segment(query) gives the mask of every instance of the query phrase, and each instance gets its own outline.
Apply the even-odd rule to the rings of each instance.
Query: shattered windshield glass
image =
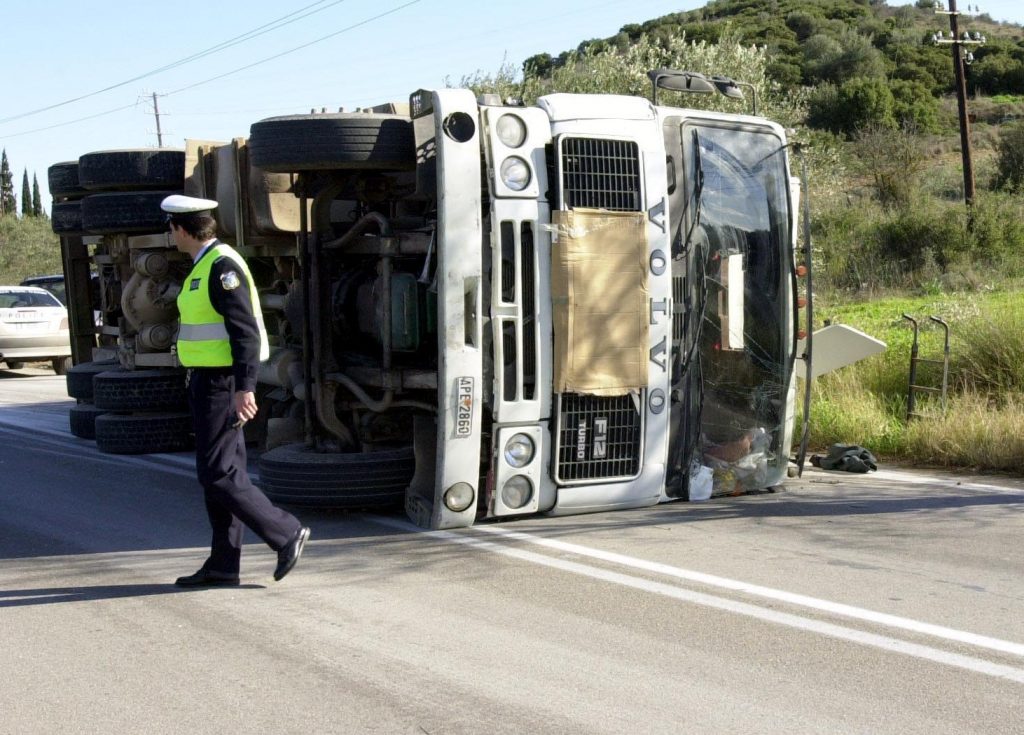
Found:
[[[765,487],[782,481],[788,460],[788,447],[783,446],[791,365],[792,340],[789,289],[789,209],[786,162],[782,141],[769,130],[718,128],[711,125],[688,126],[682,137],[689,176],[699,198],[688,229],[692,243],[691,252],[699,253],[703,264],[703,318],[696,347],[702,388],[697,459],[713,472],[714,495]]]

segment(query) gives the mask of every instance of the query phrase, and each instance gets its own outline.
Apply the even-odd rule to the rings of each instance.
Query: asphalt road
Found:
[[[255,540],[245,550],[242,588],[183,592],[169,583],[202,562],[209,533],[189,455],[113,457],[68,434],[63,381],[46,370],[0,371],[0,733],[928,733],[1024,733],[1024,483],[884,470],[867,477],[812,471],[780,493],[572,518],[535,518],[453,532],[419,532],[398,515],[301,513],[314,533],[301,562],[284,582],[272,582],[274,555]]]

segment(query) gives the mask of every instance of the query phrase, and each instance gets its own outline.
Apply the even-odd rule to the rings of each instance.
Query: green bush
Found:
[[[895,99],[888,83],[883,79],[860,77],[844,82],[838,89],[830,85],[821,85],[812,92],[809,99],[808,124],[851,136],[858,130],[870,126],[896,128]]]
[[[994,183],[995,187],[1017,192],[1024,190],[1024,123],[1017,123],[1010,125],[1004,126],[1000,133],[996,149],[997,156],[996,163],[997,170]]]
[[[932,94],[928,84],[920,80],[895,79],[890,83],[894,99],[893,113],[898,123],[905,127],[911,127],[919,133],[937,132],[939,126],[938,118],[939,112],[938,102]]]
[[[973,262],[995,266],[1006,276],[1017,276],[1024,270],[1024,260],[1020,257],[1024,250],[1024,204],[1018,195],[995,192],[985,192],[976,196],[968,236],[968,248]]]

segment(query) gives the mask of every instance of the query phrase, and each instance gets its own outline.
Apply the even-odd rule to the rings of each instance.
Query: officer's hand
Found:
[[[237,391],[235,394],[235,408],[236,414],[240,421],[244,422],[253,419],[257,413],[257,405],[253,391]]]

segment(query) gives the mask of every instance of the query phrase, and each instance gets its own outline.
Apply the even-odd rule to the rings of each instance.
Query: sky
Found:
[[[518,69],[525,58],[544,51],[553,55],[576,47],[583,40],[612,36],[623,26],[702,6],[704,0],[319,0],[176,0],[172,3],[143,0],[105,0],[98,2],[50,0],[42,10],[31,3],[6,3],[2,13],[5,40],[0,46],[0,148],[6,149],[20,206],[22,171],[37,175],[44,205],[48,208],[47,167],[93,151],[157,146],[158,139],[153,97],[156,93],[164,147],[183,147],[185,138],[219,141],[248,136],[250,124],[268,116],[309,113],[311,109],[348,110],[389,101],[404,101],[415,89],[444,87],[478,71],[493,74],[506,62]],[[1024,3],[1019,0],[969,0],[996,19],[1024,24]]]

